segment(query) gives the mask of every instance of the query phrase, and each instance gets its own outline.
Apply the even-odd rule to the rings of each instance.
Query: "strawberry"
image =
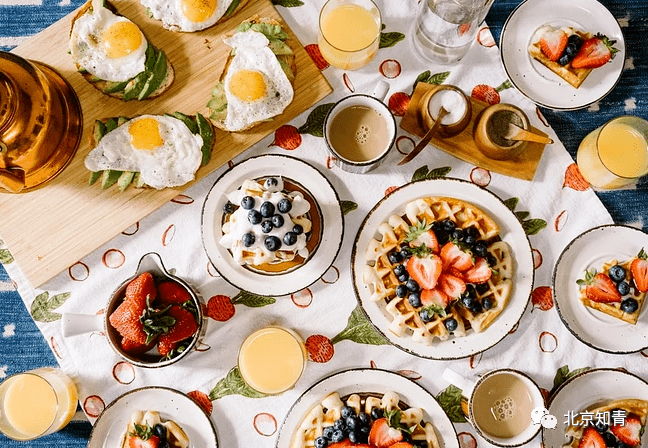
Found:
[[[443,262],[443,269],[445,270],[451,267],[459,271],[465,271],[473,266],[473,262],[470,253],[463,251],[458,245],[451,241],[446,243],[441,250],[440,256]]]
[[[492,272],[490,266],[485,258],[478,258],[474,266],[463,273],[463,277],[464,281],[468,283],[479,284],[487,282],[491,278]]]
[[[568,35],[562,29],[552,29],[546,31],[541,37],[539,41],[539,45],[542,52],[549,60],[556,61],[560,58],[568,43]]]
[[[157,348],[158,352],[160,355],[165,357],[170,355],[172,351],[176,349],[180,344],[179,342],[173,342],[167,339],[161,339],[158,343]]]
[[[466,284],[462,279],[447,273],[443,273],[439,278],[438,283],[438,288],[442,291],[448,296],[452,299],[460,297],[466,289]]]
[[[610,40],[605,36],[601,34],[597,34],[596,36],[585,41],[582,45],[579,51],[574,57],[571,63],[572,68],[584,68],[591,69],[603,66],[613,58],[618,50],[612,46],[617,42],[614,40]]]
[[[120,345],[123,351],[130,355],[140,355],[152,349],[155,344],[155,338],[148,344],[139,344],[141,343],[126,338],[122,338]]]
[[[389,447],[403,440],[403,435],[400,429],[394,428],[390,419],[384,417],[374,421],[374,422],[370,430],[369,437],[369,444],[378,448],[384,448]],[[399,418],[399,424],[400,422],[400,416]]]
[[[147,424],[143,425],[135,424],[134,428],[134,432],[129,432],[127,436],[128,438],[128,446],[131,448],[157,448],[160,441],[158,437],[152,434],[152,428]]]
[[[590,426],[586,428],[579,443],[578,448],[606,448],[606,444],[604,439],[602,435],[594,428]]]
[[[432,305],[435,305],[445,309],[451,300],[446,293],[436,288],[431,290],[427,289],[423,289],[420,294],[421,303],[425,307]]]
[[[408,442],[402,441],[403,442],[398,442],[390,446],[390,448],[413,448],[413,446],[412,444]]]
[[[636,287],[640,292],[644,292],[648,291],[648,254],[646,254],[643,248],[642,248],[636,258],[632,261],[631,266],[631,271],[634,281]]]
[[[178,305],[174,305],[165,313],[169,316],[175,319],[175,323],[169,328],[168,332],[159,335],[159,345],[163,345],[165,348],[173,345],[173,343],[178,343],[194,335],[198,329],[198,325],[194,316],[192,313]],[[160,351],[159,346],[157,351]]]
[[[184,286],[174,281],[166,281],[157,285],[157,300],[161,307],[165,307],[169,305],[180,305],[191,299],[191,295]]]
[[[577,280],[577,283],[582,286],[586,284],[586,297],[594,302],[607,303],[620,302],[622,301],[622,297],[613,281],[605,274],[601,273],[597,274],[595,270],[587,270],[586,273],[585,280],[581,279]]]
[[[437,254],[439,251],[439,245],[435,233],[431,230],[427,230],[427,231],[418,235],[415,239],[411,241],[411,244],[415,246],[422,246],[424,243],[426,248],[430,249],[433,253]]]
[[[144,330],[143,324],[141,323],[140,318],[145,313],[146,307],[142,305],[136,300],[125,300],[118,306],[116,310],[110,314],[109,321],[115,330],[117,330],[122,337],[141,345],[147,345],[147,335]]]
[[[209,299],[205,314],[212,319],[222,322],[229,320],[235,313],[235,309],[234,305],[229,297],[224,295],[215,295]]]
[[[641,442],[641,435],[643,431],[641,422],[636,415],[631,414],[626,417],[623,425],[619,424],[620,425],[612,424],[610,427],[610,431],[622,442],[631,447],[638,446]]]
[[[144,272],[129,283],[126,288],[126,300],[134,300],[140,302],[142,307],[146,306],[146,302],[147,298],[150,298],[150,303],[152,303],[156,296],[156,289],[154,280],[152,276],[149,272]]]
[[[308,337],[305,342],[305,347],[311,361],[319,363],[326,363],[334,356],[334,348],[330,340],[325,336],[317,334]]]
[[[436,285],[439,277],[442,271],[442,260],[436,255],[433,254],[424,258],[420,258],[416,256],[411,257],[407,262],[406,269],[411,278],[415,280],[422,289],[433,289]]]

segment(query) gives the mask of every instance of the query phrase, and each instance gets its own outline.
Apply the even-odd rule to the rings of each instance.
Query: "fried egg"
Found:
[[[229,65],[224,81],[225,94],[227,101],[227,115],[223,126],[229,131],[241,131],[260,121],[271,118],[283,112],[293,99],[294,92],[292,86],[275,55],[269,47],[269,40],[261,33],[254,31],[238,32],[228,39],[224,39],[225,43],[234,48],[235,54]]]
[[[101,2],[94,0],[92,6],[93,10],[91,14],[83,14],[75,21],[70,38],[70,52],[75,63],[100,79],[108,81],[121,82],[129,80],[145,70],[147,40],[137,25],[125,17],[115,15],[109,10],[101,6]]]
[[[203,141],[200,135],[194,135],[183,122],[175,118],[166,116],[143,115],[127,122],[105,135],[85,159],[85,167],[92,171],[106,170],[135,171],[140,173],[140,178],[145,184],[158,189],[182,185],[194,179],[194,175],[202,161],[201,149]]]
[[[215,24],[226,12],[233,0],[140,0],[154,18],[162,21],[164,27],[176,31],[181,31],[190,32],[202,30]]]

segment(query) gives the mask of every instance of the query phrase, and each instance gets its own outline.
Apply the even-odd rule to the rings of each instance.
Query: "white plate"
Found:
[[[428,391],[418,384],[396,373],[378,369],[352,369],[333,374],[321,380],[313,385],[300,396],[289,411],[280,429],[275,448],[291,448],[291,440],[295,432],[308,412],[330,393],[337,391],[342,397],[354,393],[379,393],[383,394],[389,391],[393,391],[397,393],[403,402],[412,407],[418,407],[424,410],[424,420],[430,422],[434,425],[441,448],[459,448],[459,443],[455,429],[448,417],[437,401]]]
[[[502,340],[519,321],[529,301],[534,277],[533,258],[530,243],[520,222],[510,209],[495,195],[487,190],[468,182],[457,179],[437,179],[414,182],[404,185],[387,196],[377,203],[364,220],[357,235],[353,249],[351,266],[354,287],[360,306],[373,324],[392,344],[409,353],[421,357],[440,360],[456,359],[470,356],[488,349]],[[362,280],[362,273],[365,263],[365,251],[371,239],[380,235],[375,230],[393,214],[402,214],[406,204],[416,199],[428,196],[443,196],[457,198],[474,204],[492,217],[500,227],[500,238],[510,246],[516,263],[513,280],[513,292],[504,310],[484,332],[478,333],[471,331],[464,337],[451,337],[445,341],[435,341],[429,346],[413,341],[409,335],[398,337],[388,329],[392,317],[385,309],[385,302],[372,302],[369,288]]]
[[[216,430],[211,420],[193,399],[182,393],[173,389],[162,387],[146,387],[127,392],[116,399],[107,406],[96,421],[90,434],[87,448],[110,448],[121,447],[122,440],[133,411],[157,410],[163,420],[173,420],[184,430],[190,440],[190,448],[218,448]]]
[[[330,268],[338,253],[341,245],[344,225],[343,215],[338,196],[331,184],[316,168],[295,158],[283,155],[264,155],[247,159],[223,174],[215,183],[206,197],[202,213],[202,237],[205,250],[210,261],[224,279],[238,288],[260,295],[278,296],[290,294],[302,290],[316,281]],[[320,244],[303,265],[284,274],[266,275],[252,271],[236,263],[228,249],[220,245],[218,241],[222,235],[221,222],[223,206],[227,201],[225,194],[239,188],[245,179],[255,179],[267,176],[281,176],[296,182],[307,190],[318,204],[322,218],[322,232]]]
[[[561,319],[568,329],[580,340],[591,347],[605,352],[618,354],[638,352],[648,347],[648,306],[643,306],[637,323],[632,325],[596,310],[584,306],[579,299],[577,280],[584,278],[586,269],[594,268],[600,271],[602,264],[613,259],[624,261],[636,256],[642,247],[648,250],[648,234],[636,228],[617,225],[604,225],[589,230],[578,236],[567,245],[558,259],[553,274],[553,292],[555,305]]]
[[[636,398],[648,401],[648,383],[633,374],[613,369],[593,369],[575,376],[561,385],[552,397],[548,412],[557,418],[558,426],[554,429],[543,428],[542,437],[543,445],[548,448],[560,448],[567,440],[564,435],[566,416],[570,411],[577,414],[593,404],[605,400],[615,400],[627,398]],[[648,447],[648,437],[643,437],[641,447]]]
[[[595,0],[525,0],[511,13],[503,27],[500,39],[500,51],[504,68],[513,85],[523,94],[540,106],[558,110],[569,110],[583,108],[605,97],[616,85],[623,69],[625,56],[625,46],[622,31],[616,19],[602,4]],[[594,34],[601,33],[616,41],[615,47],[619,50],[612,61],[601,67],[594,69],[578,89],[572,86],[529,55],[527,48],[535,31],[546,24],[556,27],[567,26]]]

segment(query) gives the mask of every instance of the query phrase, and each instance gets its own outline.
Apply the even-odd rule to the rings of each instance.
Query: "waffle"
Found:
[[[584,431],[586,427],[584,423],[593,424],[596,422],[596,413],[608,413],[617,409],[625,411],[626,416],[634,415],[638,417],[643,427],[645,427],[648,413],[648,402],[639,399],[627,398],[610,402],[594,404],[581,412],[574,418],[572,424],[566,427],[565,434],[568,441],[562,448],[578,448]],[[590,422],[584,422],[582,417],[583,413],[594,415],[594,419]],[[611,423],[613,417],[609,417]]]
[[[512,279],[514,271],[514,264],[509,246],[499,238],[500,229],[496,222],[482,210],[470,203],[457,199],[445,197],[426,197],[407,203],[403,216],[393,215],[377,227],[377,233],[381,236],[371,240],[366,251],[366,264],[363,269],[363,282],[369,286],[372,302],[386,302],[385,309],[391,321],[388,328],[395,335],[399,337],[411,336],[415,342],[431,345],[436,339],[447,340],[450,336],[459,337],[465,336],[471,328],[475,332],[483,332],[504,309],[512,292]],[[394,270],[395,264],[389,260],[389,254],[399,248],[407,239],[410,227],[447,219],[453,221],[457,228],[464,230],[474,226],[479,232],[479,239],[488,242],[488,252],[496,264],[491,265],[493,274],[487,282],[476,288],[476,298],[481,304],[486,297],[493,304],[491,309],[476,313],[463,306],[460,300],[456,300],[445,309],[445,315],[435,313],[431,320],[424,322],[419,314],[422,307],[415,308],[406,297],[397,297],[396,292],[399,282]],[[451,332],[447,328],[445,322],[454,318],[458,327]]]
[[[630,267],[632,262],[632,258],[626,262],[620,263],[616,260],[612,260],[602,265],[602,273],[608,275],[609,269],[613,266],[618,264],[626,270],[626,280],[630,285],[630,293],[622,298],[625,300],[627,298],[633,298],[638,302],[638,307],[636,311],[632,313],[626,313],[621,310],[621,302],[611,303],[602,303],[593,301],[587,298],[585,286],[579,290],[579,298],[584,305],[590,308],[595,309],[618,319],[634,325],[638,320],[646,294],[638,291],[633,284],[631,271]]]
[[[186,434],[174,421],[170,420],[162,421],[158,411],[141,411],[137,410],[132,413],[125,433],[123,439],[121,447],[126,448],[132,446],[130,439],[136,432],[136,425],[148,429],[153,429],[155,425],[160,424],[166,428],[166,435],[169,448],[188,448],[190,444],[189,438]]]
[[[573,68],[570,63],[563,66],[556,62],[549,60],[542,52],[538,42],[540,37],[536,34],[532,42],[528,48],[529,54],[534,58],[574,87],[578,89],[590,73],[591,73],[592,69],[582,68]],[[590,33],[585,33],[570,28],[568,32],[578,34],[584,42],[585,41],[594,36]]]
[[[396,409],[401,412],[401,424],[408,428],[413,428],[411,435],[412,442],[426,440],[428,448],[441,448],[433,424],[424,420],[424,409],[410,407],[400,401],[399,395],[392,390],[382,395],[371,393],[354,394],[341,398],[338,392],[334,392],[325,397],[322,401],[310,410],[301,423],[292,439],[291,448],[314,448],[314,441],[323,434],[324,428],[334,425],[335,421],[341,418],[341,412],[345,404],[355,410],[356,416],[362,411],[370,415],[373,408],[378,408],[386,412]]]

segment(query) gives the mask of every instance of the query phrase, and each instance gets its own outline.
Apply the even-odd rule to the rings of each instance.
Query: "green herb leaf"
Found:
[[[450,71],[433,74],[428,70],[418,75],[417,79],[416,79],[412,89],[412,93],[413,93],[418,83],[422,82],[434,85],[440,85],[446,80],[450,73]]]
[[[53,322],[62,318],[61,314],[52,312],[52,310],[56,309],[63,305],[70,296],[70,293],[66,293],[58,294],[50,298],[49,296],[49,292],[45,291],[37,296],[32,303],[30,309],[30,313],[35,321],[46,323]]]
[[[8,249],[0,249],[0,263],[5,264],[9,264],[11,263],[15,260]]]
[[[437,396],[437,400],[452,422],[457,423],[464,423],[467,421],[461,406],[462,394],[462,390],[453,385],[450,385]]]
[[[422,308],[422,310],[426,310],[430,313],[437,314],[442,317],[445,317],[447,314],[445,310],[445,309],[438,305],[433,304],[426,307]]]
[[[323,126],[325,117],[335,104],[336,103],[328,103],[316,107],[308,116],[305,124],[297,129],[300,134],[307,133],[317,137],[323,137]]]
[[[511,211],[515,211],[515,207],[516,208],[519,201],[519,198],[515,197],[513,197],[504,201],[504,203]]]
[[[357,343],[372,345],[389,345],[389,343],[373,326],[366,317],[360,308],[361,307],[356,307],[350,315],[346,328],[332,339],[330,343],[334,344],[343,340],[350,340]]]
[[[427,165],[425,165],[415,171],[411,180],[413,181],[435,179],[444,177],[453,169],[449,166],[437,168],[429,171]]]
[[[524,230],[527,235],[535,235],[547,226],[547,222],[541,219],[530,219],[522,222],[522,226]]]
[[[404,40],[405,36],[403,33],[397,32],[389,32],[385,33],[381,33],[380,37],[379,48],[384,48],[391,47],[395,45],[400,41]]]
[[[352,201],[344,200],[339,202],[342,210],[343,215],[347,215],[350,212],[357,209],[358,208],[358,204]]]
[[[231,304],[242,304],[249,307],[256,308],[262,307],[268,305],[274,304],[277,301],[274,297],[258,295],[244,291],[240,291],[238,294],[231,299]]]
[[[235,394],[250,398],[262,398],[268,396],[268,395],[259,392],[249,387],[242,378],[238,367],[233,367],[228,373],[226,377],[218,381],[215,387],[209,392],[209,399],[213,401],[226,396]]]
[[[429,248],[427,247],[425,243],[422,244],[418,246],[409,247],[413,255],[419,258],[425,258],[429,256],[433,251]]]
[[[304,3],[300,0],[272,0],[272,4],[276,6],[282,6],[287,8],[290,7],[295,7],[302,6]]]

